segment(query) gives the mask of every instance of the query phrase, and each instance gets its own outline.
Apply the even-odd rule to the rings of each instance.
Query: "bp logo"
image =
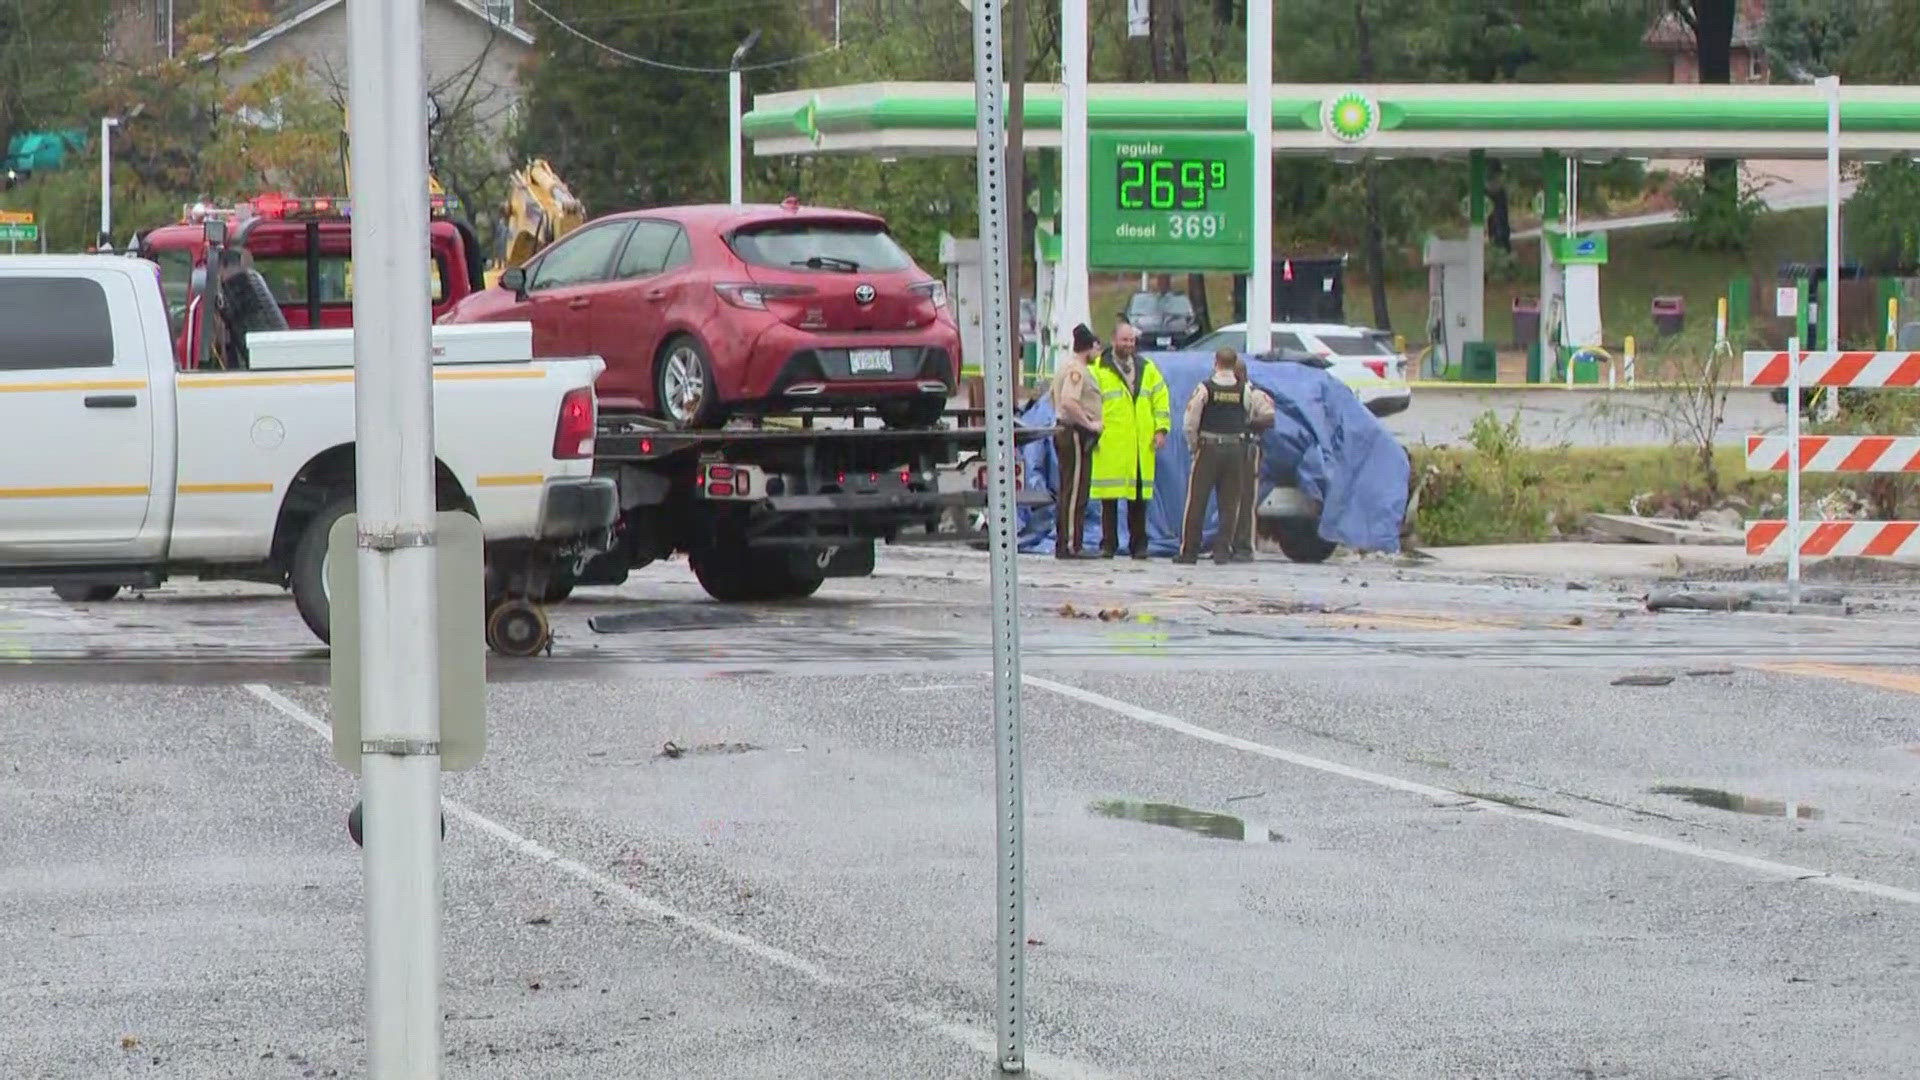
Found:
[[[1322,126],[1327,133],[1342,141],[1351,143],[1363,140],[1376,132],[1379,124],[1379,111],[1375,102],[1359,92],[1348,91],[1324,102],[1322,108]]]

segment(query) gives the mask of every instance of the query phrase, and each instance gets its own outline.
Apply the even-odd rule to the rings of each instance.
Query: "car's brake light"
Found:
[[[1383,360],[1369,360],[1362,363],[1378,378],[1385,379],[1387,376],[1387,362]]]
[[[593,458],[596,427],[596,407],[594,393],[591,387],[580,387],[566,393],[561,402],[553,446],[553,457],[557,460],[576,460]]]
[[[796,285],[772,285],[753,283],[717,283],[714,287],[721,298],[736,307],[752,310],[768,310],[768,300],[786,299],[811,295],[816,291],[812,287]]]
[[[934,279],[915,283],[910,286],[911,290],[929,299],[936,309],[943,309],[947,306],[948,300],[947,290],[943,282]]]

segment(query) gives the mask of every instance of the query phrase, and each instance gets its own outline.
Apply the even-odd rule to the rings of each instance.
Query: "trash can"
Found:
[[[1523,348],[1532,343],[1537,343],[1540,330],[1540,305],[1537,297],[1525,296],[1516,296],[1512,302],[1511,309],[1514,341],[1515,348]]]
[[[1462,381],[1473,382],[1496,383],[1498,378],[1496,350],[1491,342],[1481,341],[1471,341],[1464,344],[1462,352],[1461,375]]]
[[[1683,332],[1685,321],[1685,299],[1679,296],[1654,296],[1651,302],[1651,315],[1653,324],[1659,336],[1672,336]]]

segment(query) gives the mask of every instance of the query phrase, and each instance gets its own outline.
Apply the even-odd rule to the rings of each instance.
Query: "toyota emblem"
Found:
[[[876,297],[876,290],[872,285],[863,283],[857,286],[854,292],[854,297],[857,303],[864,305],[872,303]]]

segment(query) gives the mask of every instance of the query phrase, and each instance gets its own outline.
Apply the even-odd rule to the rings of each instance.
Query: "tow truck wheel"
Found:
[[[526,600],[506,600],[495,606],[488,617],[485,636],[489,647],[503,656],[524,657],[535,655],[547,646],[551,639],[550,626],[543,608]]]
[[[765,599],[764,582],[752,570],[744,546],[728,545],[697,546],[688,555],[689,564],[701,586],[714,599],[727,604]]]
[[[60,599],[69,603],[92,603],[109,601],[117,595],[120,587],[112,585],[60,585],[54,587],[54,593]]]

